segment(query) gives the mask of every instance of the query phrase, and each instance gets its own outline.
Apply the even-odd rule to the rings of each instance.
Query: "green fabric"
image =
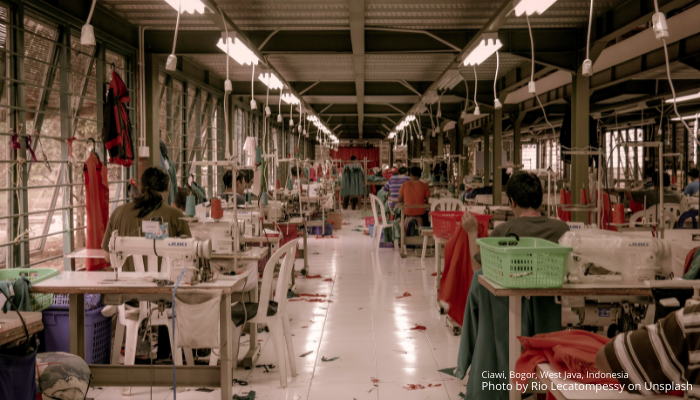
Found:
[[[349,164],[344,167],[342,177],[342,184],[340,196],[344,197],[348,196],[355,197],[361,196],[367,193],[367,189],[364,184],[364,173],[360,165],[354,164]]]
[[[457,377],[457,375],[455,373],[457,367],[452,367],[450,368],[440,369],[439,372],[455,377]]]
[[[8,300],[5,304],[3,310],[6,313],[13,310],[10,300],[16,306],[19,311],[33,311],[31,306],[29,290],[31,287],[31,282],[25,277],[21,277],[14,281],[10,281],[0,282],[0,291]],[[11,296],[9,287],[12,286],[14,291],[14,296]]]
[[[207,201],[206,194],[203,188],[200,187],[194,180],[190,186],[190,190],[191,189],[196,198],[196,204],[200,204]]]
[[[696,280],[700,279],[700,257],[698,257],[700,251],[696,251],[693,260],[689,269],[687,273],[683,277],[683,279],[688,280]]]

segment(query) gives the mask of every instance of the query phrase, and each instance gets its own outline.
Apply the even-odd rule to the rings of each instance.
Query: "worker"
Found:
[[[404,206],[415,205],[421,205],[428,204],[428,200],[430,196],[430,190],[429,186],[420,180],[422,172],[421,168],[417,167],[412,167],[410,171],[410,180],[402,184],[399,191],[398,200],[399,203],[404,203]],[[412,217],[421,216],[421,221],[423,226],[429,226],[428,213],[426,208],[405,208],[403,211],[405,216]]]
[[[186,211],[186,200],[189,195],[191,195],[191,190],[186,188],[181,188],[177,190],[173,203],[171,205],[176,208],[184,212]]]
[[[291,168],[291,172],[294,182],[295,184],[296,182],[296,180],[299,174],[299,172],[296,166]],[[303,177],[303,173],[302,172],[302,176],[300,179],[301,184],[305,185],[309,183],[309,181],[307,178]]]
[[[643,189],[652,189],[654,185],[653,186],[653,181],[654,177],[658,177],[658,171],[656,171],[652,168],[647,168],[645,171],[645,179],[643,182]]]
[[[508,391],[491,391],[482,388],[482,384],[509,384],[508,377],[491,379],[482,375],[483,371],[508,371],[508,352],[502,349],[508,349],[509,321],[508,317],[509,301],[508,297],[496,297],[480,284],[478,277],[483,274],[479,265],[472,265],[472,270],[477,270],[474,274],[467,297],[465,313],[455,376],[460,379],[464,378],[470,366],[466,398],[474,400],[508,400]],[[569,229],[565,222],[543,216],[539,212],[543,197],[543,192],[540,180],[536,175],[521,170],[511,176],[506,187],[508,202],[516,218],[497,226],[489,237],[504,237],[513,233],[520,238],[540,238],[556,243]],[[561,306],[555,302],[555,297],[535,296],[522,298],[522,337],[562,330],[561,315]],[[464,213],[462,224],[465,230],[467,225],[479,226],[472,213]],[[481,262],[480,253],[474,257],[477,262]]]
[[[637,203],[644,204],[646,199],[646,207],[648,208],[659,204],[659,181],[658,174],[652,177],[653,187],[652,189],[625,192],[625,198],[634,200]],[[669,204],[681,204],[682,195],[667,188],[670,187],[671,181],[669,173],[664,173],[663,178],[664,191],[663,192],[664,197],[663,198],[664,203]]]
[[[168,173],[160,167],[149,167],[143,173],[140,180],[140,194],[130,202],[119,206],[112,212],[107,225],[102,243],[102,250],[109,251],[109,243],[114,230],[120,236],[142,236],[142,221],[158,220],[163,224],[168,223],[168,237],[178,237],[182,236],[191,237],[191,233],[187,222],[181,219],[185,217],[182,211],[167,204],[170,181]],[[135,271],[133,261],[131,257],[126,260],[122,271]],[[109,255],[105,257],[109,262]]]
[[[246,185],[247,183],[244,175],[240,171],[237,173],[236,184],[236,199],[238,205],[246,204],[245,193]],[[224,175],[222,179],[224,184],[225,191],[224,192],[225,195],[233,195],[232,182],[232,171],[228,170]]]
[[[399,169],[402,167],[403,167],[403,163],[400,159],[396,159],[394,164],[396,169],[398,170]]]
[[[634,388],[637,384],[641,390],[627,390],[633,393],[647,395],[665,393],[670,388],[683,392],[690,398],[698,399],[700,380],[697,372],[698,362],[697,355],[700,351],[700,343],[697,339],[697,327],[700,320],[700,305],[691,305],[672,313],[651,326],[643,326],[636,330],[619,334],[599,350],[596,356],[595,365],[601,372],[608,374],[613,373],[625,389]],[[649,390],[651,385],[662,385],[663,390]]]
[[[389,193],[389,207],[393,209],[398,201],[399,195],[399,191],[402,185],[411,179],[407,175],[407,168],[402,166],[398,170],[397,174],[393,175],[386,184],[383,189],[385,192]]]
[[[690,182],[685,188],[683,192],[684,195],[692,196],[696,194],[700,191],[700,170],[693,168],[688,173],[688,179]]]

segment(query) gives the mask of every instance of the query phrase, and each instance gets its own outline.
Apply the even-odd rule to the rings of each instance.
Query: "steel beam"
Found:
[[[353,61],[356,92],[356,98],[358,114],[358,126],[359,138],[362,139],[363,135],[364,110],[365,74],[365,0],[348,0],[350,23],[350,30],[353,53]]]
[[[67,160],[69,154],[67,140],[72,137],[74,132],[72,127],[73,121],[71,117],[71,106],[72,78],[71,74],[72,66],[71,58],[72,54],[71,49],[71,42],[70,27],[63,25],[60,29],[59,67],[60,90],[61,136],[67,143],[62,142],[61,159]],[[63,214],[64,220],[63,220],[65,231],[63,234],[63,254],[69,254],[74,250],[75,240],[72,229],[74,224],[73,213],[73,209],[66,209]],[[63,206],[68,207],[73,204],[73,169],[70,164],[66,164],[63,170],[65,174],[63,184],[68,184],[63,189]],[[63,258],[63,265],[64,271],[69,271],[74,269],[75,265],[74,259]]]
[[[581,149],[589,146],[589,132],[590,78],[580,74],[573,77],[572,88],[572,116],[571,139],[572,147]],[[574,155],[571,156],[572,161],[571,166],[571,178],[572,204],[581,204],[581,189],[588,189],[588,155]],[[577,222],[588,223],[588,213],[582,212],[574,212],[572,215],[572,220]]]
[[[146,145],[151,149],[149,156],[144,162],[144,168],[160,166],[159,154],[160,142],[160,137],[159,133],[160,127],[160,100],[159,67],[159,55],[152,53],[145,53],[145,103],[146,107],[145,112],[146,121],[145,125]]]

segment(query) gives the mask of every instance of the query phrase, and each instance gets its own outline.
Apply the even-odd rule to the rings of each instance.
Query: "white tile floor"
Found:
[[[239,369],[233,377],[249,381],[249,387],[234,386],[233,393],[245,394],[252,390],[256,391],[256,399],[323,400],[339,398],[384,400],[389,399],[411,400],[415,399],[458,400],[460,392],[465,392],[464,383],[437,370],[456,366],[459,338],[452,335],[436,307],[434,261],[431,257],[423,263],[414,256],[403,259],[392,249],[380,249],[378,256],[371,251],[371,238],[352,229],[365,229],[359,211],[344,211],[345,221],[350,223],[334,233],[336,239],[309,239],[309,275],[320,275],[324,278],[332,278],[334,282],[325,282],[321,279],[297,279],[297,293],[326,294],[332,303],[291,302],[288,307],[294,338],[293,342],[297,360],[298,377],[289,378],[288,388],[280,388],[278,372],[265,373],[261,367],[249,371]],[[123,399],[144,400],[151,399],[151,388],[134,388],[132,397],[121,397],[121,388],[92,389],[87,397],[102,400]],[[268,342],[266,334],[262,334],[262,351],[257,364],[277,364],[272,344]],[[177,399],[220,399],[219,390],[206,394],[189,388],[177,394]],[[173,399],[172,389],[154,388],[152,399]],[[408,390],[407,384],[421,384],[426,389]],[[409,330],[417,324],[423,325],[428,329],[423,332]],[[242,338],[242,355],[249,345],[247,336]],[[322,362],[322,358],[340,357],[335,362]],[[398,299],[404,292],[409,292],[412,296]],[[301,269],[303,261],[297,260],[296,268]],[[309,351],[314,353],[302,358],[298,356]],[[380,380],[375,388],[372,378]]]

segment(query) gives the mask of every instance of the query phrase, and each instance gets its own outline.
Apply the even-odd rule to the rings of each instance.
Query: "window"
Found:
[[[537,170],[537,144],[522,144],[522,153],[521,160],[522,158],[523,169],[528,170]]]
[[[621,143],[636,142],[643,142],[643,131],[640,127],[631,129],[610,131],[605,132],[605,152],[608,169],[608,179],[611,184],[617,186],[618,182],[621,187],[626,187],[634,181],[643,179],[643,148],[622,146]]]

